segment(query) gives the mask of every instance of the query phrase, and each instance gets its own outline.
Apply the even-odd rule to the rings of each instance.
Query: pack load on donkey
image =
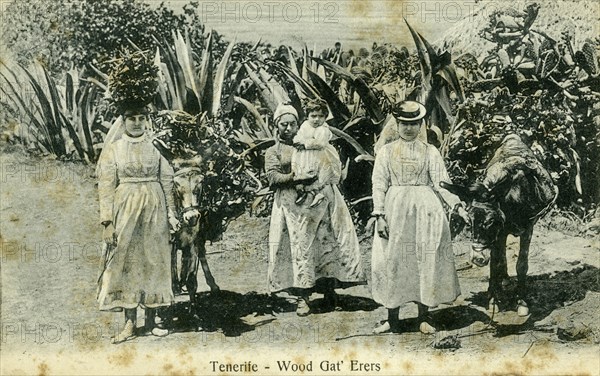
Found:
[[[247,203],[254,198],[254,193],[261,188],[260,182],[248,170],[233,138],[227,138],[227,126],[219,120],[212,120],[200,115],[194,116],[182,111],[160,111],[155,118],[156,130],[154,144],[172,165],[175,172],[174,179],[175,201],[182,229],[173,234],[172,249],[172,285],[175,293],[181,293],[184,286],[187,290],[192,305],[196,304],[197,277],[198,265],[202,266],[206,281],[212,292],[218,292],[219,288],[211,272],[206,259],[205,241],[216,241],[220,239],[229,222],[244,213]],[[178,251],[181,251],[181,270],[177,267]],[[217,135],[217,130],[224,131]],[[212,124],[218,122],[222,124]]]
[[[471,218],[472,246],[472,262],[478,266],[490,265],[490,276],[488,293],[491,307],[495,310],[504,280],[508,278],[506,254],[506,242],[509,234],[520,237],[520,248],[516,267],[518,283],[518,297],[517,306],[519,315],[526,316],[529,311],[526,301],[527,289],[526,282],[529,248],[535,223],[546,213],[556,199],[558,191],[549,174],[532,152],[517,135],[511,134],[505,137],[489,162],[485,171],[474,185],[466,187],[455,184],[443,184],[445,188],[458,195],[469,204],[468,211]]]

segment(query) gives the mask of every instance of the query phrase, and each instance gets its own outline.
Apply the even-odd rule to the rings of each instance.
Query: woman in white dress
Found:
[[[104,268],[99,283],[98,299],[100,311],[125,311],[125,325],[122,331],[112,339],[112,343],[120,343],[135,336],[137,306],[145,308],[145,330],[157,336],[167,335],[168,331],[155,327],[156,308],[171,305],[174,299],[171,287],[171,248],[169,242],[169,222],[174,230],[180,226],[175,216],[172,191],[173,171],[170,165],[154,146],[146,132],[149,121],[147,110],[143,108],[131,108],[124,111],[121,117],[113,127],[123,127],[121,136],[106,145],[99,159],[97,171],[101,221],[104,227],[103,239],[109,245]]]
[[[436,148],[418,139],[423,118],[426,113],[424,106],[418,102],[406,101],[395,106],[392,112],[398,123],[399,139],[382,147],[376,157],[372,179],[374,214],[377,218],[372,250],[372,290],[373,298],[388,309],[388,320],[375,329],[375,334],[397,330],[399,322],[399,308],[409,302],[417,302],[421,332],[428,333],[436,331],[428,318],[428,308],[452,302],[461,294],[454,262],[449,224],[441,200],[451,207],[460,210],[459,198],[439,186],[441,181],[450,182],[442,157]],[[463,208],[461,214],[466,215]]]
[[[297,195],[295,188],[297,184],[313,184],[317,178],[309,179],[295,177],[291,167],[294,152],[293,139],[298,131],[298,113],[291,105],[279,105],[273,118],[278,130],[276,144],[267,150],[265,156],[265,171],[274,195],[269,234],[269,252],[268,285],[270,293],[285,291],[298,296],[297,315],[304,316],[310,314],[309,296],[314,292],[324,292],[326,302],[335,309],[337,302],[336,288],[343,288],[366,283],[362,265],[358,239],[349,211],[341,194],[335,184],[327,184],[321,189],[325,199],[318,205],[310,208],[307,202],[302,206],[296,203]]]

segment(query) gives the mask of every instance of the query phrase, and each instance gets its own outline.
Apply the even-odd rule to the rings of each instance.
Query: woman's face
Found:
[[[279,134],[281,139],[286,140],[292,140],[296,134],[298,130],[298,125],[297,120],[295,116],[291,114],[283,114],[278,120],[277,126]]]
[[[422,123],[420,120],[413,122],[409,122],[398,120],[400,136],[407,141],[411,141],[417,138],[420,132],[420,127]]]
[[[137,137],[143,135],[147,127],[148,120],[148,116],[144,114],[134,114],[125,116],[125,129],[128,134],[134,137]]]

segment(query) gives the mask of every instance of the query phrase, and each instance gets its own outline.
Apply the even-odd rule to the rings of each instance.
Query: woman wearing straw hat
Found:
[[[290,105],[280,105],[274,113],[274,122],[277,128],[276,144],[267,150],[265,156],[265,171],[271,187],[275,192],[269,234],[269,254],[268,285],[271,293],[285,291],[298,297],[297,315],[304,316],[310,313],[309,298],[312,292],[324,293],[326,302],[332,309],[337,307],[337,296],[334,289],[365,283],[361,260],[358,240],[350,214],[341,194],[335,184],[328,184],[322,190],[325,197],[323,204],[311,208],[306,205],[297,205],[296,184],[313,184],[316,178],[299,180],[295,178],[291,168],[292,156],[295,151],[293,140],[298,130],[298,112]]]
[[[436,148],[418,139],[426,111],[422,104],[412,101],[404,101],[393,107],[392,113],[398,123],[399,139],[381,147],[376,157],[372,179],[373,215],[377,218],[372,250],[372,290],[373,298],[388,309],[388,320],[376,328],[373,332],[380,333],[399,330],[399,308],[407,302],[417,302],[421,331],[428,334],[435,331],[428,316],[428,308],[452,302],[461,294],[454,262],[449,224],[441,201],[458,210],[460,199],[439,186],[441,181],[450,182],[442,157]]]

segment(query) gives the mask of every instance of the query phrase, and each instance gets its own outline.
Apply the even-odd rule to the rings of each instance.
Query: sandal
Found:
[[[127,320],[125,324],[124,329],[116,336],[111,338],[111,343],[114,344],[118,344],[134,338],[135,338],[134,329],[134,325],[132,321],[131,320]]]

